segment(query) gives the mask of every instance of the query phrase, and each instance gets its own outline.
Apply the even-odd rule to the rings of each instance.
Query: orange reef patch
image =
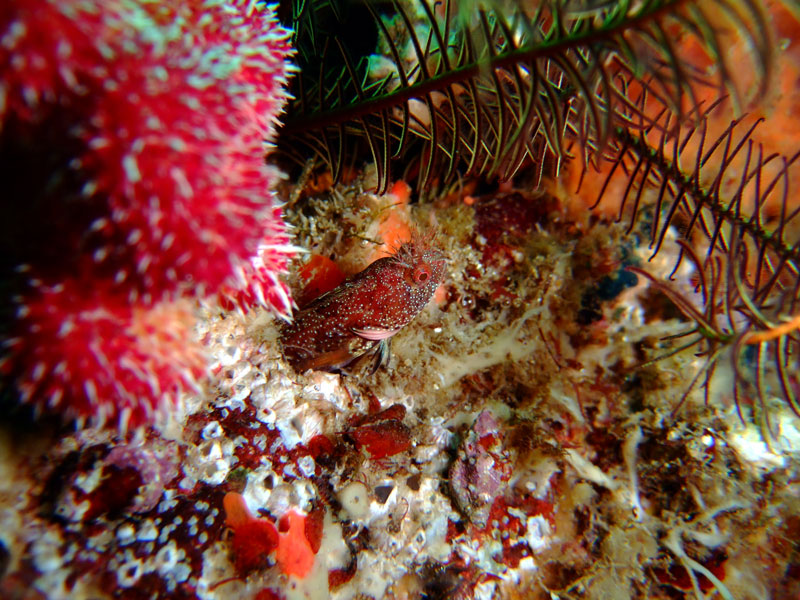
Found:
[[[409,206],[411,189],[405,181],[398,181],[392,187],[390,194],[396,201],[384,210],[381,215],[378,231],[383,243],[374,253],[369,262],[385,257],[390,256],[403,244],[410,241],[412,237],[412,229],[410,225],[410,213]]]
[[[266,560],[274,550],[277,564],[284,574],[303,578],[308,575],[313,567],[315,555],[321,545],[322,533],[322,513],[315,514],[313,520],[293,508],[279,518],[277,530],[270,519],[255,517],[250,512],[242,495],[237,493],[230,492],[223,498],[223,504],[226,514],[226,522],[233,530],[232,544],[237,571],[244,573],[267,566]]]
[[[304,283],[304,287],[297,301],[299,306],[304,306],[320,296],[334,289],[344,281],[346,276],[336,263],[326,256],[313,254],[310,259],[298,272],[299,277]]]
[[[280,535],[276,556],[277,563],[284,574],[303,578],[308,575],[313,567],[315,553],[306,535],[306,517],[294,510],[291,510],[282,516],[279,522],[279,531],[287,531]]]

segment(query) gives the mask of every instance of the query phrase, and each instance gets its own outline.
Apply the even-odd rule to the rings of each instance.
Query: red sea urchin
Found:
[[[7,197],[0,207],[0,282],[16,306],[17,317],[0,328],[6,338],[2,373],[14,380],[23,398],[37,406],[54,408],[76,418],[99,417],[130,425],[147,423],[180,392],[192,388],[206,367],[192,337],[192,318],[180,297],[234,298],[245,307],[261,304],[285,315],[292,309],[287,287],[276,275],[284,271],[292,249],[270,187],[276,176],[264,162],[267,143],[286,98],[285,85],[290,68],[289,33],[278,24],[272,7],[245,0],[169,2],[13,0],[0,7],[0,157],[8,160],[1,179]],[[13,306],[5,299],[0,312],[11,315]]]
[[[22,398],[39,409],[62,411],[68,418],[84,419],[88,417],[99,426],[114,417],[122,430],[155,421],[155,415],[178,402],[180,392],[196,387],[196,381],[205,373],[206,359],[201,348],[193,338],[193,314],[191,305],[186,301],[164,302],[148,307],[133,305],[100,290],[89,290],[75,280],[50,288],[42,287],[27,301],[20,317],[20,325],[30,333],[8,341],[19,374],[18,385]]]
[[[55,3],[42,1],[13,3],[3,12],[2,35],[4,50],[0,55],[4,76],[0,118],[35,122],[53,110],[73,120],[68,134],[84,144],[70,164],[84,176],[80,191],[87,204],[99,198],[106,211],[89,226],[100,235],[92,254],[97,262],[120,259],[115,278],[137,280],[127,285],[154,296],[173,295],[189,282],[201,293],[214,293],[223,282],[233,283],[237,268],[245,268],[265,235],[280,236],[284,228],[274,214],[269,187],[272,178],[263,160],[265,145],[285,98],[286,58],[289,54],[288,32],[278,26],[269,12],[261,16],[252,2],[184,3],[157,4],[140,2]]]

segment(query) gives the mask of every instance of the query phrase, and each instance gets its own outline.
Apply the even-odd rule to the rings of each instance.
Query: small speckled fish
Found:
[[[402,245],[394,255],[376,260],[365,269],[347,280],[336,288],[314,300],[295,315],[294,321],[283,328],[281,336],[285,357],[297,371],[304,372],[308,369],[334,371],[341,370],[369,352],[375,352],[374,370],[388,358],[390,337],[413,319],[427,304],[444,276],[445,260],[442,252],[421,241],[413,241]]]

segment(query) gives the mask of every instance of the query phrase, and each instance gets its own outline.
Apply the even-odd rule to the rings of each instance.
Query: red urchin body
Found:
[[[24,400],[43,410],[59,410],[69,418],[88,419],[100,426],[111,420],[122,430],[154,422],[156,414],[174,407],[183,391],[196,388],[206,369],[206,357],[193,336],[194,318],[190,301],[166,302],[147,307],[133,306],[106,290],[94,289],[79,281],[68,281],[52,288],[42,286],[29,298],[19,319],[23,335],[8,341],[14,361],[2,363],[3,371],[13,364],[18,374],[18,386]]]
[[[9,196],[0,213],[4,235],[0,243],[0,277],[13,295],[19,318],[1,328],[8,337],[2,371],[14,381],[26,401],[79,418],[111,419],[130,425],[149,423],[182,392],[194,388],[205,367],[191,334],[193,320],[180,298],[235,296],[242,307],[262,304],[284,315],[292,310],[288,290],[280,278],[292,249],[270,187],[276,177],[264,163],[267,142],[286,98],[285,85],[290,69],[288,32],[279,25],[271,8],[240,0],[212,4],[190,0],[176,3],[16,0],[0,7],[0,158],[14,158],[15,164],[2,175]]]
[[[287,31],[279,26],[270,12],[260,14],[245,2],[235,1],[210,7],[196,3],[50,2],[12,2],[0,14],[0,34],[5,42],[0,51],[4,102],[0,102],[0,121],[20,121],[32,127],[31,138],[43,140],[46,133],[32,128],[53,112],[70,121],[62,136],[81,147],[62,161],[79,174],[72,187],[59,195],[73,194],[77,210],[83,205],[103,205],[99,216],[89,226],[94,246],[78,250],[92,253],[101,276],[113,269],[112,277],[133,292],[157,299],[187,294],[212,295],[224,284],[246,286],[237,276],[266,239],[273,247],[285,245],[284,226],[269,188],[275,177],[264,163],[265,145],[284,102],[290,50]],[[270,266],[280,272],[286,269],[285,253],[276,255]],[[60,150],[49,142],[36,150],[44,157]],[[34,238],[38,230],[36,223],[23,223]]]

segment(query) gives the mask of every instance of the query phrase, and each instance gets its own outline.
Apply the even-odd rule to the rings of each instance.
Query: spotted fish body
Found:
[[[411,321],[426,305],[443,278],[445,269],[444,256],[439,250],[421,242],[403,244],[395,255],[379,259],[334,289],[313,301],[296,314],[292,323],[282,328],[281,337],[285,357],[297,371],[302,372],[308,369],[334,371],[341,370],[369,352],[377,352],[380,359],[388,356],[388,340],[400,329]]]

